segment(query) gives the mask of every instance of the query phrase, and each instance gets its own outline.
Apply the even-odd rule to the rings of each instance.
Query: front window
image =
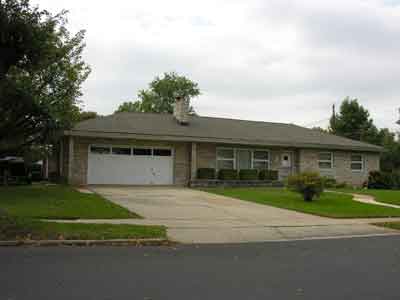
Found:
[[[319,162],[318,160],[319,168],[322,169],[332,169],[333,165],[333,154],[330,152],[320,152],[319,155]]]
[[[236,166],[238,170],[245,169],[251,169],[252,157],[252,153],[250,150],[244,149],[237,149],[236,156],[237,157]]]
[[[220,148],[221,149],[217,149],[217,169],[234,169],[235,167],[235,154],[234,149]]]
[[[269,167],[269,152],[264,150],[257,150],[253,151],[253,169],[262,170],[268,169]]]
[[[360,154],[352,154],[351,157],[351,170],[356,171],[362,171],[363,169],[363,156]]]

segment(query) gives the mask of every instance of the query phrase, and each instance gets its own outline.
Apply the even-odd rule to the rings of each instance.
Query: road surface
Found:
[[[314,299],[318,300],[357,299],[363,300],[376,299],[400,299],[400,236],[362,238],[240,244],[222,245],[190,245],[170,247],[20,247],[0,248],[0,300],[6,300],[39,299],[37,300],[104,299],[144,299],[148,300],[187,299],[275,299]]]

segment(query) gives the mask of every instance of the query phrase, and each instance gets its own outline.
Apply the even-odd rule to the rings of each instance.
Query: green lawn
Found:
[[[109,224],[66,223],[45,222],[26,218],[20,218],[0,216],[0,240],[16,240],[28,238],[34,240],[41,240],[46,239],[53,240],[60,239],[71,240],[75,239],[82,240],[123,239],[130,238],[166,238],[166,229],[162,226],[153,226],[131,225],[123,224],[119,225]]]
[[[323,216],[337,218],[361,218],[384,217],[400,217],[400,209],[362,203],[354,201],[351,195],[324,192],[320,198],[310,202],[305,202],[300,195],[282,188],[209,188],[201,190],[213,193],[267,205]]]
[[[374,225],[384,227],[393,229],[400,230],[400,222],[383,222],[381,223],[374,223]]]
[[[135,238],[166,238],[166,229],[162,226],[127,225],[75,223],[61,223],[41,221],[38,219],[115,219],[138,218],[139,216],[122,207],[107,200],[96,194],[81,193],[66,185],[34,185],[30,186],[18,186],[0,187],[0,240],[29,239],[112,239]]]
[[[139,216],[122,207],[111,202],[96,194],[81,193],[68,186],[62,185],[32,185],[30,186],[18,186],[0,187],[0,210],[5,211],[8,215],[22,217],[48,219],[110,219],[137,218]]]
[[[364,194],[373,196],[375,199],[377,201],[391,204],[400,205],[400,190],[391,190],[369,189],[336,189],[338,191],[352,193]]]

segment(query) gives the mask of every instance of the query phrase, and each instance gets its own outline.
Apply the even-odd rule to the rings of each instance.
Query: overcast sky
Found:
[[[103,114],[111,114],[122,101],[135,100],[138,90],[145,88],[154,77],[164,72],[175,71],[197,82],[203,94],[191,102],[199,115],[216,116],[290,123],[309,126],[326,126],[334,103],[338,105],[345,96],[357,97],[362,105],[369,109],[378,126],[396,129],[397,111],[400,104],[400,0],[374,1],[335,0],[331,1],[245,0],[235,1],[203,0],[199,1],[131,0],[96,1],[82,0],[34,0],[42,8],[54,12],[64,9],[69,9],[69,28],[73,33],[80,29],[87,29],[85,57],[93,71],[84,85],[82,99],[86,110],[93,110]]]

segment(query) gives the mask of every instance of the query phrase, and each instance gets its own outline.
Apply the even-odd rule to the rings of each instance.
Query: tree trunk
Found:
[[[314,196],[312,192],[308,191],[305,191],[303,195],[304,200],[307,202],[311,202],[313,198],[313,196]]]

